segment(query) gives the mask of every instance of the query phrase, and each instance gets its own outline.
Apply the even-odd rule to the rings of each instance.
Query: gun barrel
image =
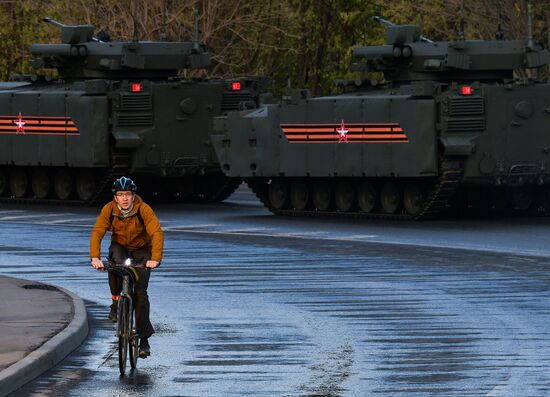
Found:
[[[379,16],[374,16],[373,19],[377,22],[386,27],[396,26],[395,25],[395,24],[390,21],[387,20],[382,18]]]
[[[71,56],[71,45],[67,44],[33,44],[30,49],[31,54],[35,56],[47,57],[50,56]]]
[[[49,17],[44,17],[43,20],[45,22],[53,24],[53,25],[62,28],[60,27],[64,27],[68,26],[56,20]]]

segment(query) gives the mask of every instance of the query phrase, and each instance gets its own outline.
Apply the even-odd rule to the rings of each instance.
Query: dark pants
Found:
[[[136,268],[139,278],[134,287],[135,294],[134,301],[136,316],[136,323],[137,331],[140,337],[149,337],[155,332],[149,318],[150,311],[150,307],[147,290],[150,276],[150,269],[140,268]],[[134,259],[135,263],[140,264],[145,264],[151,257],[150,247],[146,247],[135,250],[130,250],[115,242],[111,242],[109,250],[109,259],[116,263],[123,263],[129,257]],[[109,272],[109,285],[113,296],[120,295],[122,288],[122,276],[113,272]]]

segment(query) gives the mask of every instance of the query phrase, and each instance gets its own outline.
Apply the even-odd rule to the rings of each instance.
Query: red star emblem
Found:
[[[19,116],[17,120],[13,120],[14,124],[16,124],[17,127],[16,132],[18,134],[25,134],[25,132],[24,127],[26,123],[27,122],[23,121],[21,112],[19,112]]]
[[[347,129],[345,129],[344,121],[342,118],[340,129],[338,129],[335,131],[339,134],[339,138],[338,143],[339,143],[343,141],[347,143],[347,133],[350,131]]]

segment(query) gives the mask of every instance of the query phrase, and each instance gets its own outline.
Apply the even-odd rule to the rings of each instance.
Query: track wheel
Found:
[[[525,211],[529,209],[529,208],[533,202],[533,188],[526,186],[521,186],[519,187],[515,187],[512,192],[512,196],[514,205],[514,209],[521,211]]]
[[[42,169],[35,169],[32,174],[31,183],[32,191],[35,197],[39,199],[45,199],[49,195],[51,187],[50,178],[46,170]]]
[[[546,185],[542,185],[544,186],[541,186],[537,194],[537,203],[540,210],[541,211],[547,214],[550,213],[550,186]]]
[[[274,179],[268,186],[268,196],[270,204],[277,210],[286,209],[288,206],[289,198],[289,194],[288,187],[284,180]]]
[[[0,196],[2,196],[6,195],[8,188],[8,180],[6,170],[2,168],[0,168]]]
[[[92,198],[95,193],[97,188],[95,175],[89,171],[83,171],[78,174],[76,182],[76,190],[78,198],[83,201],[86,201]]]
[[[354,187],[351,182],[347,181],[341,181],[337,183],[335,190],[335,202],[337,210],[343,212],[348,212],[353,210],[355,205],[355,191]]]
[[[405,186],[403,194],[403,205],[406,212],[410,215],[418,215],[422,209],[425,203],[426,195],[425,189],[419,183],[410,182]]]
[[[391,214],[396,214],[401,207],[401,193],[396,183],[392,181],[388,181],[382,186],[380,194],[380,200],[382,209],[384,213]]]
[[[59,199],[64,200],[68,199],[71,195],[73,190],[74,182],[72,176],[69,171],[65,170],[59,170],[56,174],[54,178],[54,190],[56,195]]]
[[[503,187],[492,188],[491,195],[491,205],[494,210],[498,212],[502,212],[510,209],[510,201],[511,203],[510,194],[507,187]]]
[[[330,210],[332,202],[332,195],[330,183],[327,181],[322,180],[320,181],[316,181],[313,183],[312,194],[312,199],[314,208],[319,211],[326,211]]]
[[[371,213],[376,209],[378,198],[378,193],[375,186],[372,183],[364,181],[359,184],[357,188],[357,196],[358,206],[361,211],[367,213]]]
[[[11,192],[14,197],[19,198],[25,197],[28,192],[29,182],[27,174],[24,169],[20,168],[15,168],[11,173],[9,183]]]
[[[293,181],[290,185],[290,200],[292,208],[301,211],[306,209],[309,207],[310,199],[310,192],[308,184],[302,180]]]

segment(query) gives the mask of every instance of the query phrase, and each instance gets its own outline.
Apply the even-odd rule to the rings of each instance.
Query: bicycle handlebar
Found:
[[[120,271],[128,270],[134,268],[146,268],[145,264],[138,264],[132,263],[127,265],[127,264],[116,263],[107,259],[103,261],[102,260],[103,266],[104,267],[95,269],[95,270],[102,271],[117,271],[122,272]]]
[[[117,263],[107,260],[103,262],[104,266],[104,270],[119,270],[133,268],[145,268],[147,267],[143,264],[137,264],[133,263],[128,265],[124,264]]]

